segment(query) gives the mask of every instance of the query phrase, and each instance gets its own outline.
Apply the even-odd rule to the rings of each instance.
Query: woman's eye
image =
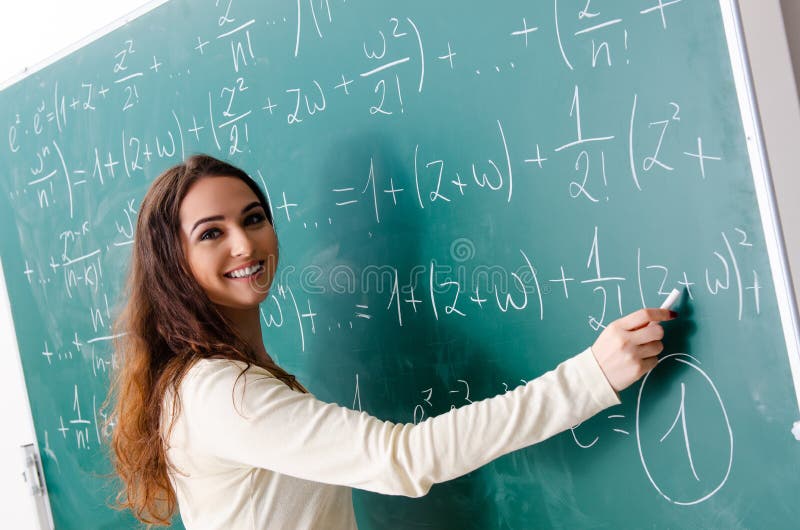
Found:
[[[215,228],[208,230],[201,235],[200,240],[213,239],[215,239],[215,237],[211,237],[209,238],[205,237],[220,231],[219,230]]]
[[[248,219],[254,219],[253,224],[258,223],[264,220],[265,220],[265,216],[260,213],[256,213],[258,214],[253,214],[248,217]]]
[[[257,224],[267,219],[262,213],[256,213],[248,216],[245,220],[245,224]],[[213,228],[206,231],[200,236],[200,240],[211,240],[216,239],[220,230],[216,228]]]

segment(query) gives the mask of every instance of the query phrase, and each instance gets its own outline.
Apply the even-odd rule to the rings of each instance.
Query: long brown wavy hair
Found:
[[[254,351],[210,300],[192,275],[180,242],[179,208],[193,182],[205,177],[226,176],[238,178],[252,188],[272,225],[273,221],[268,202],[258,185],[243,170],[209,156],[196,155],[165,171],[152,182],[140,205],[130,264],[122,298],[122,308],[113,324],[114,348],[117,368],[113,374],[106,405],[112,404],[112,414],[107,416],[106,427],[112,429],[110,460],[121,483],[112,508],[120,510],[130,509],[138,520],[149,525],[168,526],[177,506],[177,499],[168,476],[168,463],[165,442],[180,411],[179,386],[185,374],[197,360],[207,358],[226,358],[246,363],[240,377],[253,365],[261,366],[289,386],[301,392],[306,391],[293,377],[270,360],[259,360]],[[172,389],[172,417],[161,418],[166,393]],[[165,439],[161,421],[166,419],[168,428]]]

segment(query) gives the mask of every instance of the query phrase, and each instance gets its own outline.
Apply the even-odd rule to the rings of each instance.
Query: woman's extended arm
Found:
[[[233,386],[242,366],[223,360],[201,361],[188,375],[182,386],[183,413],[188,429],[188,436],[197,450],[243,465],[259,467],[313,481],[342,485],[383,493],[416,497],[426,494],[432,485],[463,475],[502,455],[545,439],[581,422],[604,408],[619,402],[617,395],[604,376],[591,351],[588,349],[540,377],[503,394],[455,409],[417,424],[396,424],[336,405],[320,401],[312,395],[296,392],[258,367],[253,367]]]
[[[195,450],[238,464],[264,468],[303,479],[358,488],[381,493],[416,497],[426,494],[433,484],[459,477],[507,453],[538,442],[574,426],[619,401],[616,391],[628,386],[656,362],[663,330],[653,321],[669,314],[642,310],[611,323],[592,347],[558,365],[555,369],[504,394],[466,405],[417,424],[396,424],[317,399],[312,395],[295,392],[260,368],[252,367],[233,388],[242,366],[226,360],[203,360],[188,373],[180,389],[188,436]]]

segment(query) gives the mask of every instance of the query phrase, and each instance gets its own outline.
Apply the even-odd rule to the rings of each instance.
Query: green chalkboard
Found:
[[[269,193],[283,260],[262,311],[267,350],[319,397],[398,422],[415,422],[520,385],[588,346],[608,322],[644,306],[658,306],[673,286],[683,291],[680,320],[668,323],[663,360],[643,381],[622,394],[623,403],[538,446],[516,452],[414,499],[354,492],[359,528],[525,529],[530,528],[787,528],[798,518],[800,446],[789,430],[799,415],[789,358],[797,354],[792,305],[758,152],[746,99],[736,37],[726,36],[727,2],[703,1],[404,2],[341,0],[283,2],[174,0],[161,5],[0,91],[2,260],[53,514],[58,529],[133,527],[132,516],[111,511],[101,407],[113,361],[109,339],[140,200],[155,175],[192,153],[206,152],[242,166]]]

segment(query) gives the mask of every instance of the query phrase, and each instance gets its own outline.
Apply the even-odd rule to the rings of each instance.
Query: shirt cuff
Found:
[[[621,403],[620,397],[608,381],[597,361],[590,347],[574,357],[576,367],[587,389],[601,410]]]

